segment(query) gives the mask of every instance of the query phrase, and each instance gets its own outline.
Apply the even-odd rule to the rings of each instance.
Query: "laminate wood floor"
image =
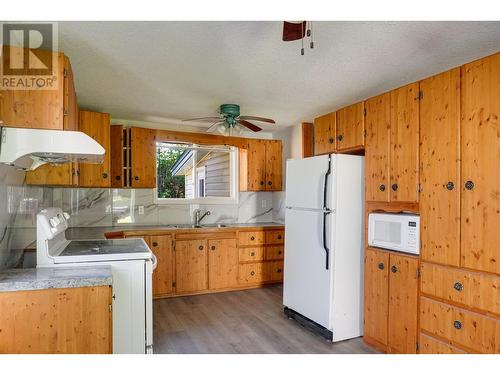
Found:
[[[331,343],[286,317],[283,312],[282,301],[282,285],[274,285],[250,290],[154,300],[154,353],[191,354],[228,354],[232,353],[247,354],[283,353],[292,354],[357,354],[378,353],[375,349],[368,346],[359,338],[336,343]]]

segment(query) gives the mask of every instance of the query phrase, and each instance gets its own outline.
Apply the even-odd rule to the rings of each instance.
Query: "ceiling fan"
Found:
[[[212,132],[216,130],[225,135],[237,135],[243,130],[242,126],[256,132],[263,130],[258,126],[246,120],[250,120],[268,123],[275,124],[275,121],[271,119],[253,116],[240,116],[240,106],[236,104],[221,104],[218,110],[219,117],[209,117],[197,118],[182,120],[185,121],[195,121],[212,122],[212,125],[208,128],[207,132]]]

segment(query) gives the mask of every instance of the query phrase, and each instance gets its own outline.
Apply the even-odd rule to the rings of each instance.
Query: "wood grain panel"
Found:
[[[420,353],[423,354],[466,354],[466,352],[449,344],[445,342],[432,337],[425,334],[420,334]]]
[[[418,197],[417,191],[418,185],[418,171],[419,125],[419,82],[391,91],[391,127],[390,142],[391,140],[390,161],[391,201],[418,202]]]
[[[79,187],[111,187],[110,176],[110,115],[107,113],[103,113],[81,110],[79,113],[79,130],[85,133],[91,137],[105,149],[105,153],[103,163],[99,164],[94,164],[80,163]]]
[[[495,319],[463,309],[454,307],[422,296],[420,304],[420,325],[421,329],[450,342],[450,343],[465,347],[483,353],[500,353],[500,320]]]
[[[462,180],[461,189],[461,266],[500,274],[500,252],[498,246],[500,242],[500,175],[499,171],[500,145],[500,53],[489,57],[473,62],[462,67],[462,77],[461,104],[462,108],[461,129],[461,176]],[[466,181],[471,181],[474,185],[470,190],[465,188]]]
[[[265,240],[266,244],[283,244],[284,242],[284,230],[275,230],[271,231],[266,231],[265,234]]]
[[[282,246],[270,246],[265,248],[266,257],[265,255],[266,260],[280,260],[284,259],[284,247]]]
[[[390,138],[391,110],[390,101],[391,97],[390,93],[386,93],[379,96],[369,99],[365,103],[366,115],[365,122],[366,126],[365,163],[365,196],[367,201],[378,201],[389,202],[390,194],[389,169],[390,145]]]
[[[132,179],[132,187],[137,188],[152,188],[156,187],[156,130],[152,129],[132,127],[130,130],[131,144],[131,157]]]
[[[104,354],[112,352],[112,316],[110,307],[112,291],[110,286],[39,290],[10,292],[0,292],[0,353],[47,354],[63,353],[80,354]]]
[[[389,274],[389,253],[368,248],[365,253],[364,302],[364,335],[373,339],[384,345],[388,345],[388,326]]]
[[[263,247],[249,247],[245,248],[240,248],[239,251],[239,261],[241,262],[260,261],[264,260],[265,256],[265,248]]]
[[[264,141],[260,140],[247,140],[247,144],[246,148],[240,151],[240,191],[260,191],[266,189],[265,180],[266,182],[266,145]]]
[[[176,293],[181,293],[196,292],[206,290],[208,286],[207,257],[207,240],[180,240],[176,239],[175,244],[175,255]]]
[[[125,186],[125,178],[123,169],[124,165],[124,154],[123,150],[124,144],[123,125],[114,125],[110,127],[110,153],[111,159],[110,163],[111,177],[111,187],[117,188],[121,188]]]
[[[306,122],[301,124],[302,140],[302,158],[304,158],[314,156],[314,127],[313,123],[306,123]]]
[[[460,69],[457,68],[429,78],[420,82],[420,90],[422,94],[420,105],[420,181],[421,191],[420,195],[421,221],[421,251],[422,259],[434,262],[458,266],[460,262],[460,125]]]
[[[257,263],[245,263],[239,265],[238,278],[239,284],[256,284],[265,282],[266,278],[266,272],[267,270],[264,262],[259,262]]]
[[[334,112],[319,117],[314,120],[314,155],[328,154],[334,152],[336,149],[335,131],[336,129],[336,113]]]
[[[209,286],[210,290],[228,288],[237,286],[238,280],[238,250],[236,246],[236,239],[222,239],[220,240],[208,240],[208,254]]]
[[[391,252],[390,257],[389,288],[389,322],[388,339],[390,348],[399,353],[416,353],[417,335],[418,307],[418,258],[399,255]]]
[[[284,265],[283,261],[271,261],[273,262],[268,262],[264,263],[265,267],[265,281],[272,281],[274,282],[283,280],[284,270]]]
[[[269,141],[264,141],[266,146],[265,167],[265,172],[266,190],[271,191],[278,191],[282,190],[282,170],[283,166],[282,159],[282,142],[279,140],[267,140]],[[254,166],[250,165],[250,169]]]
[[[426,294],[467,306],[471,308],[498,315],[500,316],[500,278],[489,274],[448,267],[427,263],[422,263],[421,268],[422,274],[421,291]]]
[[[152,236],[148,238],[148,243],[157,260],[157,266],[153,273],[153,296],[156,297],[170,295],[173,293],[173,271],[174,257],[173,255],[172,236],[166,235],[164,236]]]
[[[241,231],[239,232],[238,233],[238,246],[246,246],[261,245],[265,243],[265,239],[266,239],[264,231]]]
[[[360,102],[341,109],[337,111],[336,143],[336,149],[339,151],[348,150],[356,148],[362,148],[365,143],[365,137],[364,133],[365,129],[364,120],[364,103]]]

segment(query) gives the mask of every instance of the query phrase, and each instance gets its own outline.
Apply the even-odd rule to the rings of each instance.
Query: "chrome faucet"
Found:
[[[208,210],[206,210],[202,215],[202,211],[200,209],[196,209],[195,212],[195,224],[196,226],[200,225],[200,223],[205,217],[210,215],[212,213]]]

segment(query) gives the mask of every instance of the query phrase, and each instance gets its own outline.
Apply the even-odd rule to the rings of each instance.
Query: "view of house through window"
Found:
[[[158,143],[157,148],[157,198],[170,199],[227,198],[231,197],[232,174],[231,149],[223,146],[203,147],[191,144],[169,143]]]

